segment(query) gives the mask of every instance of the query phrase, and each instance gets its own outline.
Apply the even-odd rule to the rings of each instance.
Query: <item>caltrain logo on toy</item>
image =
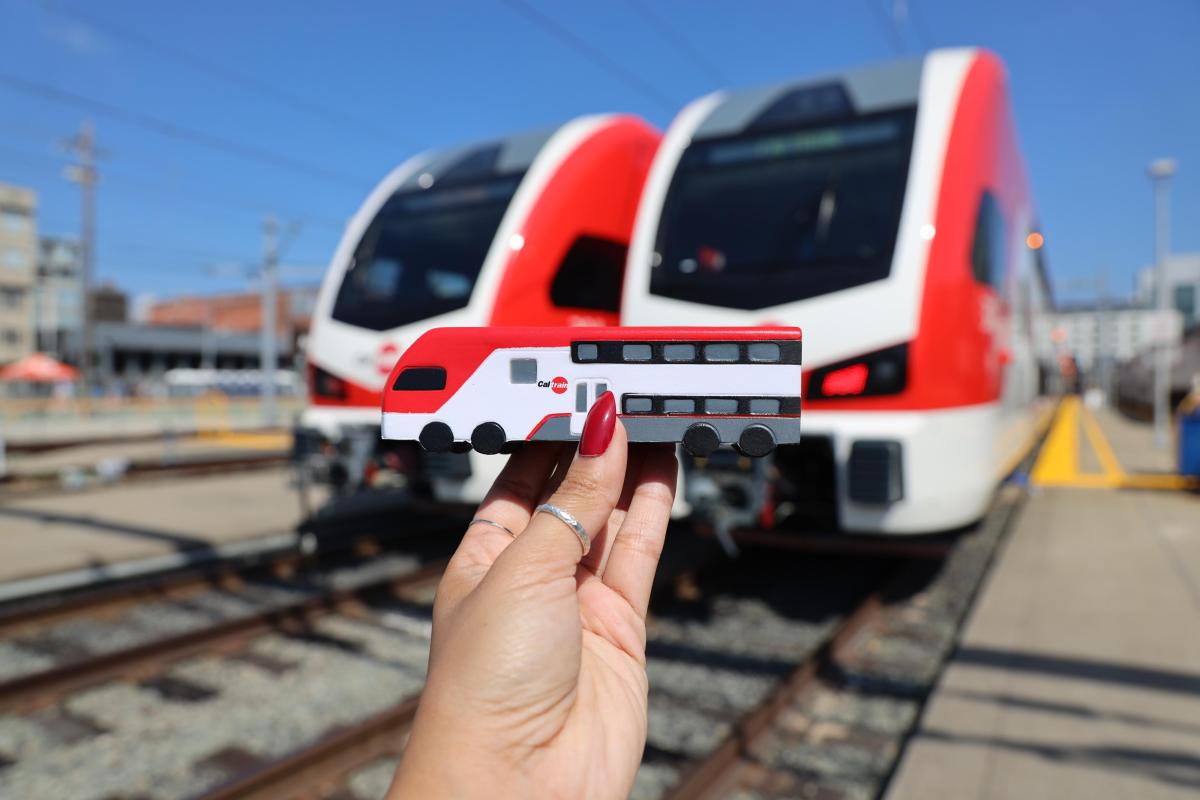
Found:
[[[551,380],[550,387],[553,392],[557,394],[562,394],[566,392],[568,387],[568,382],[566,378],[561,376],[557,376]]]

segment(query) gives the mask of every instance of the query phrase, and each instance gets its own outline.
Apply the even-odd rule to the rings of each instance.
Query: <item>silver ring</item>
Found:
[[[580,522],[570,513],[554,505],[546,503],[535,507],[535,513],[544,512],[554,516],[572,529],[579,539],[583,552],[583,556],[587,555],[590,550],[590,540],[587,532]]]
[[[499,529],[511,536],[515,538],[515,534],[507,527],[493,520],[482,518],[475,518],[470,521],[468,527],[469,527],[478,523],[488,525]]]

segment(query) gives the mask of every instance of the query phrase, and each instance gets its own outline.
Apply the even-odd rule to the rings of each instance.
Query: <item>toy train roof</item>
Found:
[[[460,328],[448,327],[428,330],[407,348],[392,370],[387,385],[392,386],[400,369],[415,366],[439,366],[445,368],[449,376],[445,391],[454,392],[490,354],[497,349],[566,347],[575,342],[601,342],[612,341],[635,342],[676,341],[682,342],[783,341],[802,341],[800,328],[781,326],[738,327],[676,327],[664,326],[642,327],[514,327],[492,326],[488,327]]]
[[[929,57],[900,60],[760,87],[720,92],[717,103],[698,124],[692,135],[693,140],[717,138],[843,117],[852,114],[864,114],[914,105],[918,101],[922,71]]]
[[[733,327],[635,326],[572,327],[568,326],[524,327],[490,326],[486,327],[450,327],[436,328],[426,332],[411,345],[406,354],[431,348],[456,347],[464,346],[491,350],[505,348],[544,347],[568,346],[575,342],[626,341],[633,342],[680,341],[798,341],[802,339],[801,328],[782,326]]]

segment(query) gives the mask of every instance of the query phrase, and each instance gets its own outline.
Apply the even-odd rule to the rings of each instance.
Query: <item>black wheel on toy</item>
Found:
[[[501,452],[507,441],[505,432],[502,426],[495,422],[485,422],[475,427],[471,435],[471,443],[475,450],[482,454],[496,454]]]
[[[762,457],[771,453],[776,448],[776,440],[773,432],[768,426],[760,424],[752,424],[742,430],[736,447],[741,454],[751,457]]]
[[[454,443],[453,432],[447,424],[442,422],[430,422],[423,427],[419,436],[419,442],[426,452],[441,453],[448,452]]]
[[[702,458],[711,455],[720,445],[720,436],[715,427],[707,423],[697,423],[690,426],[685,432],[682,443],[685,450],[694,457]]]

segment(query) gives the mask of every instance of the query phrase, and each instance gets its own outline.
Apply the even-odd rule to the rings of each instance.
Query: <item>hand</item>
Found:
[[[443,576],[435,602],[429,674],[411,737],[388,797],[485,797],[489,800],[512,797],[612,798],[628,796],[643,751],[647,730],[647,678],[645,668],[645,614],[673,500],[677,468],[673,446],[645,445],[629,448],[610,393],[597,400],[585,424],[578,457],[572,445],[531,443],[511,458],[475,516],[507,527],[515,536],[486,523],[473,522]],[[558,518],[532,509],[547,501],[573,514],[591,536],[591,550],[585,558],[577,535]]]

